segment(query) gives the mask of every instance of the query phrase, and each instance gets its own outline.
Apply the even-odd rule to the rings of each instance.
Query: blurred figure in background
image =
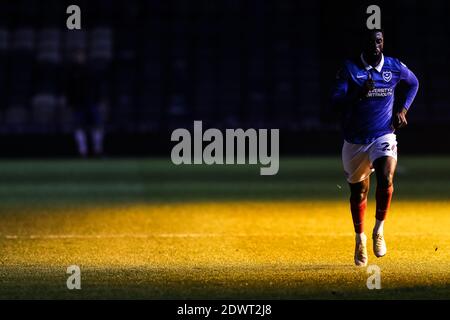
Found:
[[[69,65],[64,77],[65,79],[65,92],[68,105],[72,108],[75,114],[76,125],[74,135],[75,141],[77,145],[79,155],[86,158],[89,154],[88,134],[90,133],[92,150],[92,154],[100,157],[103,153],[103,136],[102,119],[100,109],[100,87],[101,83],[93,70],[86,61],[86,55],[83,49],[79,49],[75,54],[72,61]]]

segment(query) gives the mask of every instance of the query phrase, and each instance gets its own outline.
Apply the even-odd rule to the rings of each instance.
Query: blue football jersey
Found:
[[[338,73],[332,97],[333,102],[342,106],[342,123],[344,134],[344,139],[350,143],[361,144],[368,144],[383,135],[394,132],[392,124],[394,97],[395,88],[400,81],[404,81],[408,86],[405,99],[404,108],[408,109],[413,101],[418,89],[418,81],[415,75],[402,63],[397,59],[383,56],[379,65],[374,68],[368,65],[361,55],[360,59],[345,61],[344,66]],[[368,79],[374,80],[374,88],[368,92],[365,97],[360,97],[361,88]]]

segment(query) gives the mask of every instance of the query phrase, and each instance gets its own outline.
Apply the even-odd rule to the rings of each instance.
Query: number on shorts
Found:
[[[383,152],[390,151],[392,150],[390,150],[390,146],[389,142],[384,142],[383,144],[382,142],[382,147],[383,145],[382,150]]]

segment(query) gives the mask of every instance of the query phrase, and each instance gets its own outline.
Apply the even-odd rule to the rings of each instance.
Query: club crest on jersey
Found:
[[[385,82],[389,82],[392,78],[392,72],[390,71],[383,71],[382,75]]]

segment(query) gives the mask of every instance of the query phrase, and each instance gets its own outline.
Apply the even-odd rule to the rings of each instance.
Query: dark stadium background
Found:
[[[401,58],[417,75],[420,81],[419,94],[409,114],[410,125],[400,133],[402,152],[432,154],[450,151],[447,128],[450,123],[449,34],[449,1],[373,1],[369,2],[331,1],[196,0],[102,1],[20,1],[0,1],[0,145],[2,157],[15,156],[76,156],[76,148],[73,139],[74,120],[72,110],[63,104],[61,85],[69,54],[79,46],[85,47],[92,62],[102,71],[105,107],[105,151],[107,155],[168,155],[170,151],[170,132],[177,127],[191,128],[194,120],[202,120],[205,126],[221,128],[281,128],[281,153],[324,153],[338,155],[341,145],[338,122],[330,112],[328,96],[337,70],[345,57],[359,55],[358,33],[365,27],[367,5],[378,4],[382,9],[382,26],[386,32],[385,54]],[[69,4],[80,5],[82,13],[82,31],[66,30],[66,9]]]
[[[198,299],[252,299],[298,300],[303,299],[448,299],[450,295],[450,138],[449,24],[450,4],[447,0],[411,1],[187,0],[83,0],[0,0],[0,299],[186,299],[197,305]],[[344,59],[360,55],[359,33],[366,28],[366,6],[379,4],[386,42],[385,54],[399,58],[416,73],[420,81],[419,95],[408,113],[409,127],[398,131],[399,163],[396,171],[394,197],[386,226],[389,255],[377,260],[369,249],[370,261],[382,269],[382,290],[367,290],[369,269],[354,268],[354,231],[348,203],[349,194],[341,159],[342,138],[337,117],[330,110],[329,98],[334,79]],[[244,165],[175,165],[171,160],[171,133],[174,128],[192,128],[194,120],[202,120],[205,128],[280,128],[279,173],[269,176],[261,175],[262,162]],[[67,102],[70,64],[81,47],[87,51],[92,78],[86,77],[90,94],[95,91],[105,119],[105,156],[82,159],[75,144],[76,116]],[[372,174],[365,224],[368,236],[375,219],[377,178]],[[67,7],[73,3],[81,7],[81,31],[66,30]],[[83,290],[68,290],[68,266],[80,266]],[[272,154],[273,165],[279,158]]]

